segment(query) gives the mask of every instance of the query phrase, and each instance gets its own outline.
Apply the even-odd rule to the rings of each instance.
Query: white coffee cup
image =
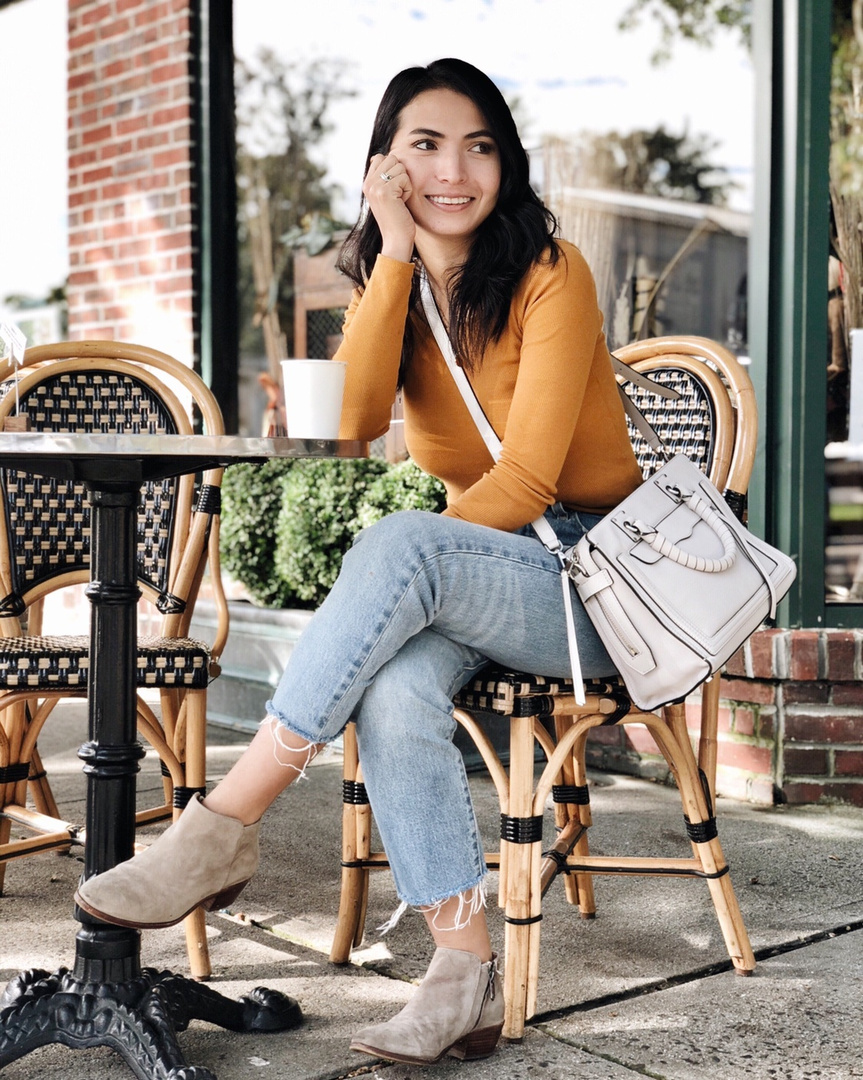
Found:
[[[287,435],[291,438],[333,439],[338,437],[347,363],[342,361],[298,358],[281,361],[284,388]]]

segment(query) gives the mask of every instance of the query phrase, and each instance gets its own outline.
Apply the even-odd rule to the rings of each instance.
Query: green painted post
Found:
[[[827,0],[755,0],[755,56],[760,102],[756,125],[760,156],[757,162],[755,221],[750,253],[752,372],[758,396],[761,428],[759,462],[752,493],[752,528],[798,559],[798,579],[779,611],[778,625],[816,627],[825,623],[824,578],[825,508],[824,446],[826,421],[826,306],[829,210],[829,107],[831,3]]]

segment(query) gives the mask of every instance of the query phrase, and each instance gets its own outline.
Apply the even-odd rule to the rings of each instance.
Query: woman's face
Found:
[[[437,89],[421,93],[404,107],[390,150],[404,165],[410,179],[412,190],[406,204],[417,225],[417,230],[440,238],[470,239],[495,207],[500,189],[501,169],[498,148],[482,114],[469,98],[448,89]]]

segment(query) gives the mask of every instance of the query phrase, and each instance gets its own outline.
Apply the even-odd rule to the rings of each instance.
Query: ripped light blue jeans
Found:
[[[350,719],[355,720],[365,781],[372,809],[391,865],[400,901],[414,907],[430,906],[479,885],[486,869],[461,753],[454,745],[453,694],[490,660],[515,669],[559,677],[570,672],[559,564],[528,527],[513,534],[422,511],[401,511],[362,531],[345,557],[339,579],[297,643],[267,711],[294,734],[318,744],[336,739]],[[584,677],[611,674],[615,669],[573,590],[574,619]],[[566,548],[599,519],[592,515],[571,513],[557,503],[545,514]]]

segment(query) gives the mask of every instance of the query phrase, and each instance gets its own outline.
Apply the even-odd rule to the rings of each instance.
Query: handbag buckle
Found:
[[[562,553],[561,560],[565,571],[567,575],[571,580],[576,581],[578,575],[587,576],[585,569],[579,560],[577,551],[573,547]]]
[[[682,504],[692,497],[694,493],[685,491],[677,485],[669,483],[662,486],[664,491],[677,502]]]
[[[645,525],[645,523],[639,520],[629,520],[625,519],[620,523],[622,528],[633,540],[638,541],[649,539],[657,534],[656,528]]]

